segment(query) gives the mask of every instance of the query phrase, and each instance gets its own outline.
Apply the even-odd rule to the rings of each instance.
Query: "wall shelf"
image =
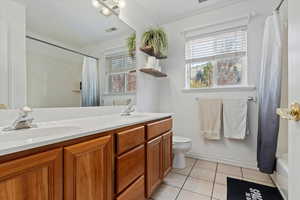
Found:
[[[79,88],[78,90],[76,89],[71,91],[74,93],[81,93],[81,90]]]
[[[141,68],[140,71],[151,75],[155,77],[161,78],[166,77],[167,77],[167,74],[161,72],[153,68]]]
[[[154,51],[152,47],[144,47],[139,49],[141,50],[141,51],[150,56],[156,57],[158,59],[165,59],[168,57],[166,56],[156,55],[155,56]]]

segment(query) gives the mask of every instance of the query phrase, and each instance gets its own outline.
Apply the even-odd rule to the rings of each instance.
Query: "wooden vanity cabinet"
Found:
[[[29,156],[0,164],[0,199],[3,200],[62,200],[63,196],[62,161],[63,158],[62,153],[63,152],[61,148],[60,148]]]
[[[150,198],[152,194],[155,190],[160,184],[165,176],[171,171],[172,165],[172,131],[171,133],[172,125],[172,119],[168,119],[156,122],[147,125],[147,139],[149,140],[147,143],[147,148],[146,152],[147,152],[146,164],[147,168],[146,172],[146,198]]]
[[[64,148],[64,200],[112,200],[112,171],[113,173],[112,162],[113,157],[112,150],[112,136],[107,136],[81,143],[70,146]]]
[[[172,163],[172,119],[168,118],[150,123],[145,122],[141,124],[110,131],[105,133],[97,134],[50,145],[13,154],[6,157],[1,157],[0,168],[0,200],[93,200],[143,200],[150,197],[151,195],[171,169]]]
[[[161,136],[154,139],[152,140],[147,143],[147,197],[149,198],[154,191],[160,184],[162,182],[163,156],[163,141]]]
[[[163,155],[162,157],[163,157],[162,173],[164,177],[171,171],[172,167],[172,159],[173,155],[172,148],[172,141],[173,143],[172,137],[173,135],[171,131],[166,133],[162,136]]]

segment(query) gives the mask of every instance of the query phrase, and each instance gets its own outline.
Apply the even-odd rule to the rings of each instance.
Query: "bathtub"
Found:
[[[272,177],[276,184],[283,196],[285,200],[289,199],[288,198],[288,154],[283,154],[277,158],[276,172],[272,175]]]

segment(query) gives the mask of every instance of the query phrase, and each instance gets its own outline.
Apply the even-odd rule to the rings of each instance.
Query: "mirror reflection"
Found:
[[[57,107],[75,107],[125,105],[135,101],[136,81],[136,66],[135,49],[135,31],[111,12],[107,13],[103,12],[105,8],[102,4],[96,5],[94,1],[80,0],[74,2],[70,0],[52,1],[18,0],[27,6],[26,25],[26,53],[27,75],[27,102],[28,106],[36,108]]]

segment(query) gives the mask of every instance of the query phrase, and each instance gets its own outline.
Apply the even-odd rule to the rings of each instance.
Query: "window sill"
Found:
[[[182,89],[182,92],[187,93],[194,93],[217,92],[230,92],[247,91],[254,91],[256,90],[256,86],[225,86],[223,87],[202,88],[194,88],[188,89],[186,88]]]
[[[123,96],[132,95],[136,95],[136,92],[128,92],[124,93],[105,93],[101,95],[103,96]]]

